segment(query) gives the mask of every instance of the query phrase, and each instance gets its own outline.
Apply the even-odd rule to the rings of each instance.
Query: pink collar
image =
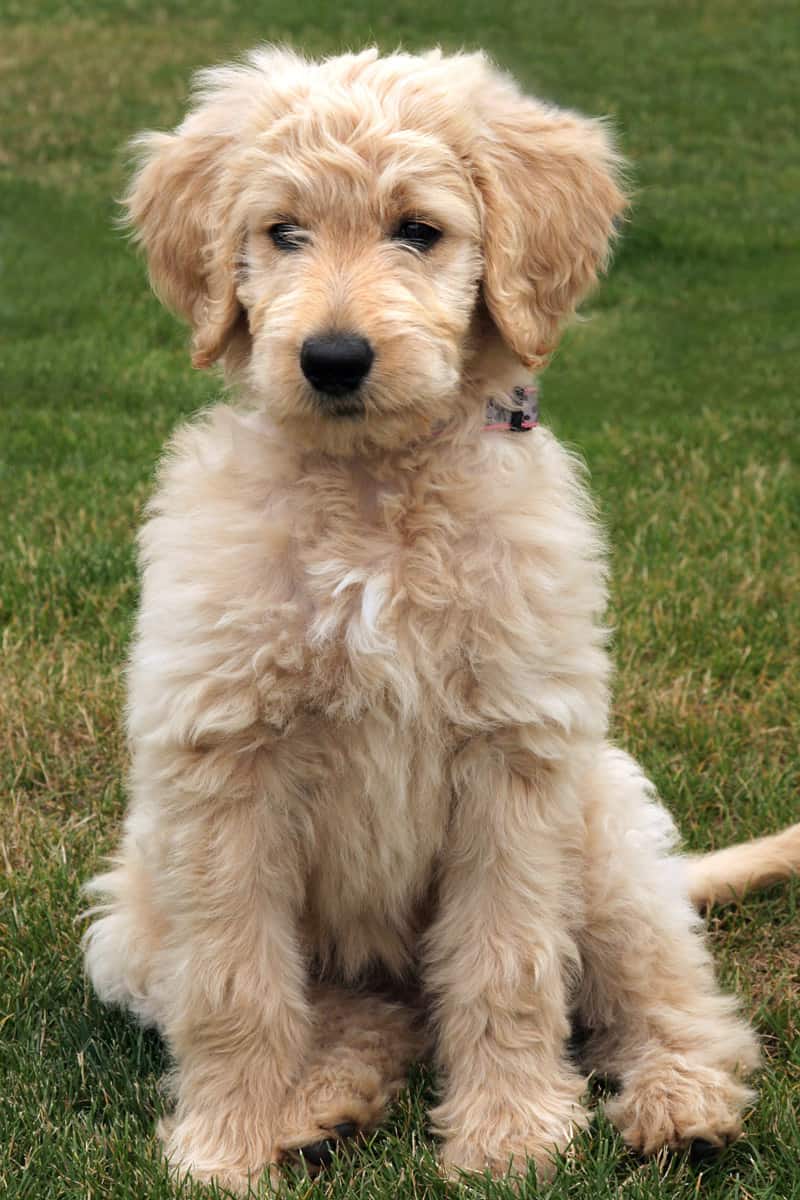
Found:
[[[537,427],[539,418],[538,389],[537,383],[516,387],[504,398],[510,403],[502,404],[494,396],[487,400],[483,428],[483,432],[525,432]]]

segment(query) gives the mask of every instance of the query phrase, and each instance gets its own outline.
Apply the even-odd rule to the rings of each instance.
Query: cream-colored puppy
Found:
[[[104,897],[86,943],[87,967],[99,995],[161,1029],[176,1063],[176,1111],[161,1124],[167,1154],[176,1168],[238,1188],[300,1146],[319,1163],[335,1138],[376,1123],[412,1057],[432,1048],[442,1096],[434,1114],[445,1167],[504,1172],[533,1160],[543,1171],[585,1121],[583,1068],[599,1067],[622,1085],[608,1112],[628,1143],[645,1152],[735,1138],[758,1050],[732,999],[720,994],[691,902],[760,877],[760,851],[725,867],[674,856],[675,829],[636,763],[607,742],[606,559],[578,463],[520,407],[531,372],[544,364],[561,325],[596,278],[625,205],[618,158],[604,124],[527,98],[481,56],[350,54],[315,64],[283,50],[259,49],[243,64],[203,73],[191,113],[175,132],[141,137],[141,165],[126,202],[158,293],[193,326],[196,365],[222,360],[242,405],[217,407],[179,431],[169,446],[141,540],[143,595],[129,671],[130,803],[119,859],[91,888]],[[581,1070],[564,1050],[573,1014],[588,1034]],[[776,851],[779,875],[799,856],[797,830]],[[507,425],[510,431],[484,431],[489,398]]]

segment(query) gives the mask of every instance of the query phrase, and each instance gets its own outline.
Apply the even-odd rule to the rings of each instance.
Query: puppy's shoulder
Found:
[[[197,513],[206,505],[257,502],[287,480],[291,471],[284,443],[280,441],[274,428],[261,413],[218,403],[177,428],[168,442],[158,467],[156,491],[149,505],[149,513]]]
[[[202,412],[178,428],[169,440],[157,469],[155,490],[147,508],[147,520],[140,534],[140,547],[145,564],[161,554],[177,555],[191,547],[223,551],[237,541],[252,535],[254,524],[265,524],[280,511],[282,499],[298,469],[269,422],[258,413],[221,404]]]
[[[484,471],[484,478],[491,483],[492,509],[497,536],[507,543],[534,548],[549,545],[563,553],[594,559],[606,555],[605,540],[589,485],[588,469],[580,455],[559,441],[547,427],[541,426],[527,434],[499,436],[490,443],[491,460]]]

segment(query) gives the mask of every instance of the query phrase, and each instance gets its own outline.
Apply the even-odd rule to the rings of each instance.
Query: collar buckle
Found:
[[[483,428],[484,432],[513,432],[518,433],[530,431],[539,424],[539,390],[536,383],[530,385],[514,387],[507,398],[511,402],[508,406],[501,404],[494,396],[487,401]]]

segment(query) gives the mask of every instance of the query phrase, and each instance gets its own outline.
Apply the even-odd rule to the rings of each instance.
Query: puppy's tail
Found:
[[[730,903],[752,890],[768,886],[800,872],[800,822],[776,834],[767,836],[703,855],[689,857],[690,898],[697,909],[706,909],[716,904]]]

